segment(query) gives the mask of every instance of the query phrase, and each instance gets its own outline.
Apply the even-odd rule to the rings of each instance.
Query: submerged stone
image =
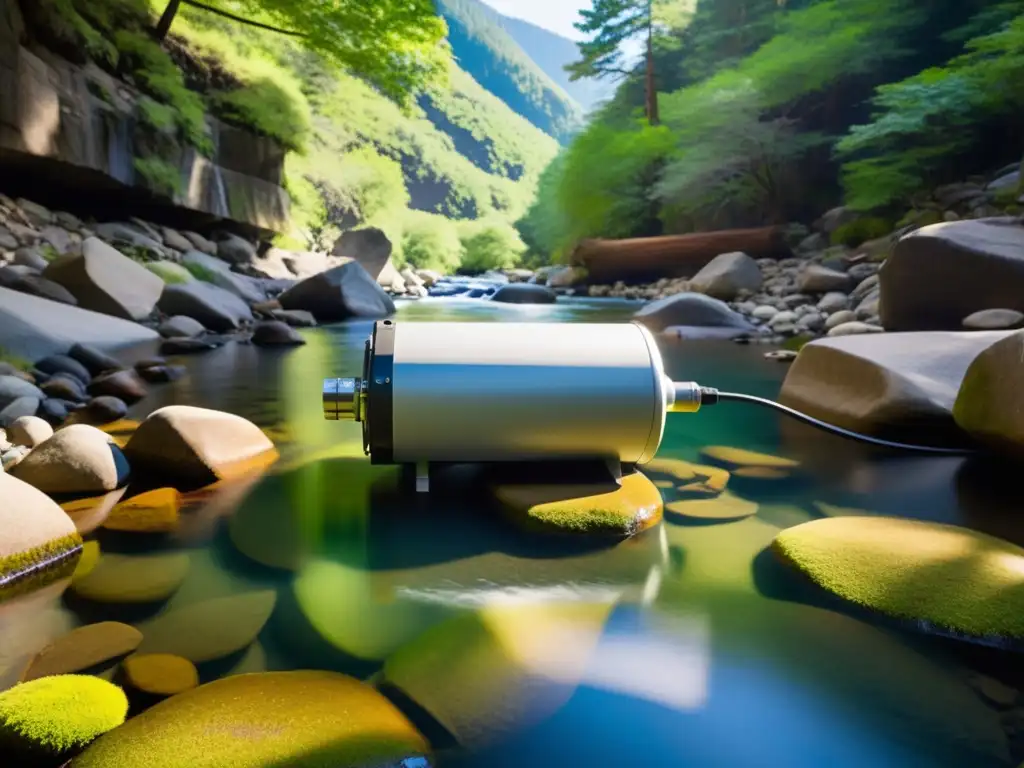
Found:
[[[727,446],[708,446],[702,449],[701,454],[704,459],[724,466],[730,469],[735,470],[742,468],[766,468],[791,470],[800,467],[799,462],[788,458]]]
[[[135,650],[143,639],[141,633],[131,625],[109,621],[79,627],[41,651],[34,659],[23,677],[25,681],[48,676],[78,672],[128,654]]]
[[[128,709],[128,703],[122,689],[94,676],[61,675],[42,678],[20,684],[0,694],[0,742],[5,745],[4,757],[15,757],[14,765],[25,765],[27,761],[49,758],[56,764],[64,757],[85,746],[102,734],[114,729],[123,723]]]
[[[1021,576],[1024,572],[1024,549],[997,538],[955,526],[896,518],[844,516],[815,520],[781,531],[771,545],[773,553],[824,589],[860,607],[968,640],[1024,640],[1024,593],[1021,589]]]
[[[184,658],[170,654],[135,654],[124,661],[122,668],[125,680],[130,687],[141,692],[158,696],[172,696],[197,687],[199,683],[199,676],[195,666],[192,662]]]
[[[644,466],[644,470],[656,476],[664,476],[678,490],[689,494],[708,495],[716,495],[725,490],[730,478],[730,472],[719,467],[697,464],[678,459],[666,458],[655,458]]]
[[[157,533],[174,532],[178,527],[181,496],[174,488],[159,488],[122,501],[115,506],[102,526],[109,530],[132,532]]]
[[[317,671],[296,671],[235,676],[209,683],[161,702],[95,743],[75,761],[75,768],[108,768],[112,766],[144,766],[148,768],[171,768],[208,763],[211,757],[233,768],[265,768],[269,766],[363,768],[394,766],[404,768],[430,768],[430,748],[426,740],[394,705],[368,685],[342,674]]]
[[[137,555],[113,554],[102,554],[95,566],[81,574],[76,572],[72,579],[71,590],[83,598],[103,603],[149,603],[167,599],[180,587],[188,572],[190,563],[189,554],[177,553]]]
[[[703,499],[688,499],[673,501],[666,505],[666,511],[685,517],[697,519],[728,521],[741,519],[755,515],[758,511],[759,505],[755,502],[744,499],[734,495],[727,490],[713,498]]]
[[[648,478],[638,471],[622,477],[621,486],[610,481],[602,484],[558,485],[501,485],[494,490],[498,500],[506,507],[512,519],[523,527],[544,532],[557,532],[625,536],[631,536],[656,524],[662,519],[663,504],[660,492]]]
[[[181,656],[195,663],[216,660],[246,648],[254,641],[270,617],[276,603],[276,592],[267,590],[213,599],[178,608],[139,625],[144,637],[139,653],[167,653]]]

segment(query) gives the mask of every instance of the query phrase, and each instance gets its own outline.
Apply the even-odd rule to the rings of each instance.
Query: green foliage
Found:
[[[464,252],[462,266],[466,271],[479,273],[490,270],[509,269],[517,265],[526,248],[515,229],[505,221],[495,219],[461,223],[460,237]]]
[[[578,128],[582,118],[579,106],[527,56],[506,31],[496,13],[478,0],[439,0],[438,7],[448,24],[448,37],[458,56],[461,67],[473,74],[482,86],[539,129],[561,141],[567,141]]]
[[[56,675],[22,683],[0,693],[0,744],[18,755],[43,753],[61,757],[83,747],[100,735],[124,723],[128,708],[127,698],[120,688],[98,677],[83,675]]]
[[[865,216],[849,222],[837,228],[831,235],[831,245],[844,245],[850,247],[856,247],[867,241],[883,237],[891,233],[895,227],[891,222],[881,217]]]
[[[463,263],[463,247],[456,224],[445,217],[418,211],[411,211],[405,216],[401,244],[401,255],[403,263],[417,269],[431,269],[444,274],[450,274]]]
[[[35,4],[28,7],[29,18],[34,19],[47,28],[60,44],[80,51],[109,67],[114,66],[118,59],[118,51],[112,43],[81,14],[79,4],[73,0],[35,0]]]
[[[181,193],[182,189],[181,173],[174,165],[156,156],[136,157],[133,161],[134,169],[146,182],[150,189],[159,194],[172,198]]]
[[[61,256],[60,252],[51,244],[45,243],[38,247],[38,250],[43,259],[49,262],[53,262]]]
[[[212,150],[205,120],[205,109],[201,96],[186,87],[182,73],[167,53],[154,41],[144,33],[128,30],[120,30],[113,36],[121,56],[121,64],[132,76],[141,89],[149,96],[173,110],[175,121],[187,142],[207,153]]]

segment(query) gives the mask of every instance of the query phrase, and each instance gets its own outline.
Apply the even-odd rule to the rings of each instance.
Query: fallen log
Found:
[[[711,260],[722,253],[741,251],[754,258],[784,258],[792,255],[784,236],[784,229],[777,227],[727,230],[644,238],[620,239],[589,239],[580,241],[571,254],[570,264],[586,268],[590,284],[606,284],[621,281],[628,283],[658,280],[663,277],[676,278],[691,278]]]

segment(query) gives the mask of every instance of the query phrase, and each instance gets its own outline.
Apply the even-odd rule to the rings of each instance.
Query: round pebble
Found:
[[[153,653],[155,654],[135,654],[125,660],[122,667],[125,680],[132,688],[145,693],[161,696],[172,696],[197,687],[200,681],[195,665],[189,660],[177,655]]]

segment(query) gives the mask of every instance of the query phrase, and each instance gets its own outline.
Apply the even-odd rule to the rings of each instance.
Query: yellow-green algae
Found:
[[[75,768],[180,768],[184,766],[216,765],[234,768],[267,768],[272,765],[291,768],[377,768],[396,765],[409,758],[431,756],[428,743],[397,708],[371,687],[346,675],[317,671],[297,671],[238,675],[210,683],[167,699],[128,721],[125,725],[97,740],[75,762]]]
[[[194,688],[199,685],[198,671],[192,662],[182,657],[171,654],[134,654],[125,660],[121,667],[126,682],[131,688],[145,693],[162,696],[172,696]]]
[[[1024,549],[992,536],[949,525],[885,517],[844,516],[814,520],[780,532],[771,545],[774,554],[806,575],[817,585],[847,601],[894,618],[919,622],[954,634],[981,639],[1024,638]]]
[[[83,544],[81,536],[76,532],[52,540],[41,545],[0,557],[0,589],[16,579],[26,576],[37,569],[47,567],[50,563],[55,568],[59,566],[61,561],[77,558]]]
[[[663,504],[660,492],[648,478],[637,471],[623,477],[621,486],[610,481],[604,484],[558,485],[522,485],[512,484],[497,486],[495,494],[514,520],[529,529],[543,531],[630,536],[657,524],[662,518]]]
[[[614,601],[581,603],[547,602],[518,605],[492,605],[457,616],[428,630],[395,652],[385,663],[381,680],[400,689],[428,712],[464,746],[472,748],[486,745],[544,720],[565,705],[584,678],[589,663],[615,605]]]
[[[62,675],[42,678],[20,684],[0,694],[0,746],[6,745],[13,750],[35,752],[42,751],[58,755],[82,748],[100,735],[115,728],[124,722],[128,709],[127,697],[119,687],[93,676],[77,675]]]

